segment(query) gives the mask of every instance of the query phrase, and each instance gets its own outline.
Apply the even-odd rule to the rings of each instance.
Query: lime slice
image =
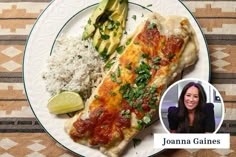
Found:
[[[80,95],[78,93],[67,91],[60,93],[54,96],[50,99],[49,98],[48,106],[49,112],[55,114],[60,114],[67,113],[80,110],[84,108],[84,104],[82,99]]]

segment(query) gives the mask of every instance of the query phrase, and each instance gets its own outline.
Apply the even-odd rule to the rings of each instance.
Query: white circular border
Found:
[[[170,133],[168,129],[166,127],[162,119],[161,109],[163,102],[164,99],[166,94],[168,93],[171,88],[180,83],[186,81],[199,81],[210,86],[217,92],[218,92],[219,95],[221,100],[222,108],[222,114],[220,122],[218,125],[218,126],[213,133],[213,134],[217,133],[217,132],[220,128],[223,122],[225,113],[225,107],[223,99],[221,95],[217,89],[210,83],[204,80],[199,79],[195,78],[185,78],[187,79],[183,79],[178,81],[174,83],[166,89],[164,93],[162,95],[159,105],[159,118],[161,122],[162,126],[167,133],[171,134],[173,133]]]

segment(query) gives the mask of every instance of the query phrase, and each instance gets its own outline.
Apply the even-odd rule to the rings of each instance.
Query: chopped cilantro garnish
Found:
[[[132,17],[135,21],[136,19],[136,15],[133,15]]]
[[[138,120],[137,123],[137,127],[138,129],[142,129],[143,127],[143,121],[142,120]]]
[[[132,141],[133,141],[133,143],[134,147],[135,147],[141,143],[141,139],[134,138]]]
[[[121,111],[121,115],[125,117],[126,118],[131,118],[131,112],[128,108],[127,110],[123,110]]]
[[[117,53],[120,54],[124,51],[124,46],[120,46],[116,48]]]
[[[106,47],[103,51],[103,52],[100,53],[100,54],[104,61],[107,61],[109,57],[109,55],[107,53],[107,49]],[[97,51],[98,49],[98,47],[94,47],[96,48]]]
[[[117,72],[117,77],[120,77],[121,75],[121,70],[119,66]]]
[[[105,68],[110,69],[111,67],[114,63],[115,62],[108,62],[105,66]]]
[[[96,99],[99,99],[99,96],[98,95],[94,95],[95,100]]]
[[[83,57],[80,55],[78,55],[78,58],[81,59]]]
[[[127,64],[126,67],[128,70],[131,70],[131,65],[132,63],[131,62]]]
[[[92,25],[96,28],[97,28],[102,32],[104,31],[101,29],[101,25],[97,23],[95,23]]]
[[[150,71],[151,67],[146,63],[142,61],[139,67],[135,68],[135,73],[138,74],[138,75],[135,80],[136,85],[139,86],[143,85],[143,86],[147,85],[148,82],[151,77]]]
[[[105,34],[101,34],[101,38],[104,40],[108,40],[110,37],[110,36]]]
[[[156,24],[154,23],[150,23],[147,28],[149,30],[156,28]]]
[[[160,69],[159,68],[159,66],[155,65],[153,65],[152,68],[156,70]]]
[[[110,76],[111,80],[114,82],[116,82],[117,81],[115,73],[111,73]]]
[[[149,124],[151,121],[151,116],[149,115],[145,115],[142,120],[145,124]]]
[[[109,94],[112,96],[116,96],[116,93],[112,91],[109,91]]]
[[[152,60],[154,62],[152,63],[158,64],[160,62],[161,58],[157,57]]]
[[[157,88],[156,84],[155,86],[154,84],[151,88],[150,93],[152,94],[156,92]]]
[[[91,19],[89,17],[88,24],[91,24]]]
[[[122,83],[122,80],[116,78],[119,77],[120,77],[121,74],[119,73],[121,73],[119,69],[121,68],[118,68],[117,75],[113,72],[110,74],[110,77],[112,81],[117,83],[120,84]]]
[[[97,118],[98,117],[104,112],[102,109],[100,110],[96,113]]]
[[[153,4],[149,4],[148,6],[147,4],[147,7],[151,7],[152,5]]]
[[[113,21],[113,20],[110,16],[109,20],[109,24],[105,27],[109,30],[111,30],[118,29],[120,25],[120,22],[118,21]]]
[[[145,58],[150,59],[150,56],[148,54],[144,53],[143,52],[142,57]]]
[[[121,94],[123,94],[127,92],[131,87],[129,83],[124,84],[123,86],[121,86],[119,90]]]
[[[129,39],[126,43],[126,45],[129,45],[131,43],[131,39]]]
[[[168,54],[168,59],[170,59],[174,58],[175,54]]]
[[[117,80],[116,82],[119,84],[123,83],[122,82],[122,80]]]
[[[114,27],[115,26],[110,23],[107,27],[108,30],[112,30]]]

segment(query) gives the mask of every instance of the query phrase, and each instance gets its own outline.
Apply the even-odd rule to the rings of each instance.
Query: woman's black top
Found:
[[[189,133],[199,133],[210,132],[214,132],[215,128],[215,124],[214,109],[214,105],[211,103],[207,103],[203,109],[203,118],[200,123],[201,123],[202,129],[198,131],[193,131],[193,127],[190,127],[189,125]],[[178,130],[179,122],[180,124],[180,119],[178,115],[178,108],[176,107],[169,107],[168,111],[168,115],[169,129],[172,130]]]

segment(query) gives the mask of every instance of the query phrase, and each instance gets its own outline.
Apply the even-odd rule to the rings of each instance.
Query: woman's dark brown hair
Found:
[[[207,100],[205,91],[201,84],[195,82],[191,82],[184,86],[184,87],[179,98],[178,103],[179,108],[178,115],[179,120],[180,120],[177,130],[178,133],[184,133],[182,132],[188,133],[190,132],[189,127],[188,109],[185,106],[184,101],[184,97],[188,89],[193,86],[197,88],[199,93],[199,102],[195,109],[195,114],[192,129],[191,133],[192,132],[200,133],[204,131],[201,124],[202,124],[202,120],[203,120],[205,116],[203,110],[205,103],[206,105],[206,100]]]

